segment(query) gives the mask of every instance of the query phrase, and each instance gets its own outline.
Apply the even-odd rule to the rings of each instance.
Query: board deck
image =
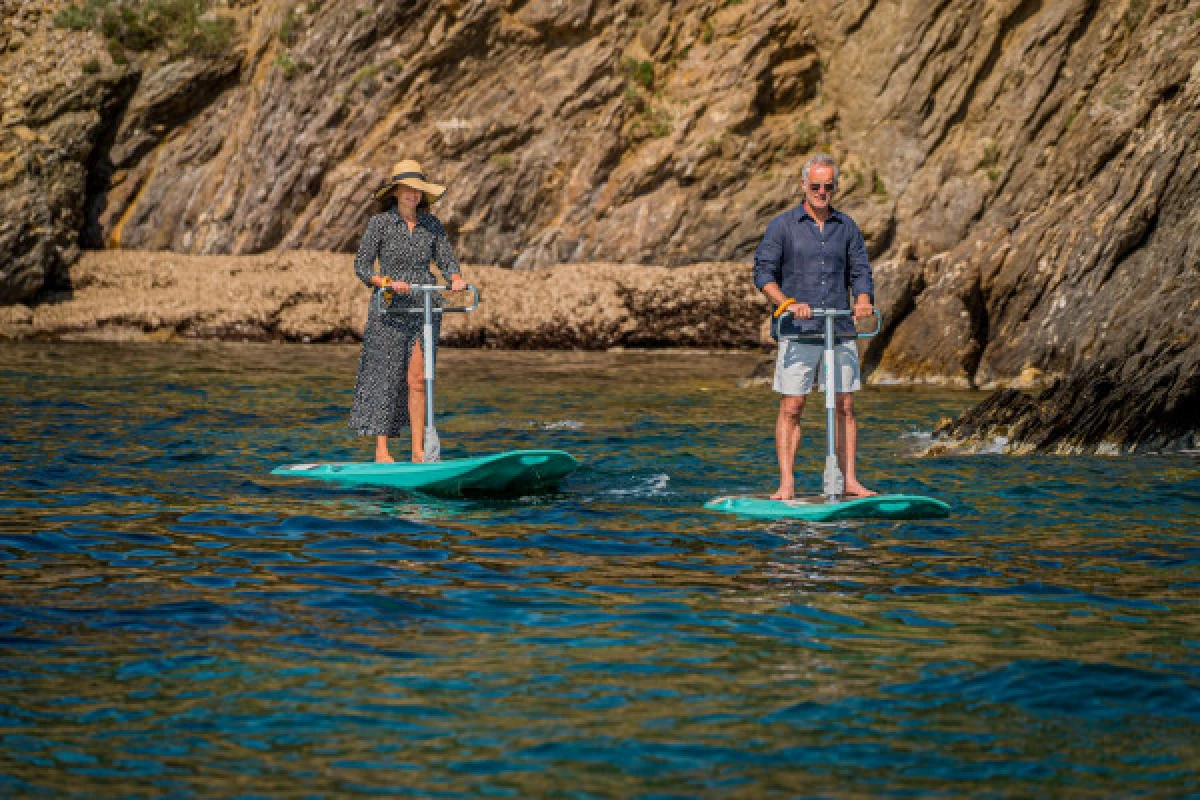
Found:
[[[849,499],[837,502],[827,502],[824,497],[809,497],[783,501],[751,496],[728,496],[716,498],[705,504],[705,508],[757,519],[798,519],[810,521],[831,521],[861,519],[912,520],[949,517],[950,508],[946,503],[932,498],[912,495],[878,495],[870,497]]]
[[[556,450],[517,450],[486,456],[425,463],[400,462],[390,463],[356,462],[296,464],[277,467],[270,474],[284,476],[329,481],[350,486],[376,486],[443,495],[512,495],[551,488],[577,468],[578,462],[567,452]]]

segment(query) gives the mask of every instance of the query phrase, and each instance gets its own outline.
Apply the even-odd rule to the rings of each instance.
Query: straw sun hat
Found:
[[[414,160],[402,160],[393,165],[390,176],[374,193],[375,200],[381,199],[401,184],[418,190],[424,193],[426,201],[431,205],[439,199],[446,191],[445,187],[427,181],[426,176],[418,162]]]

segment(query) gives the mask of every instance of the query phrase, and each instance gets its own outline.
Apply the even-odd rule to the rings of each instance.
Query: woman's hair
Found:
[[[380,201],[380,212],[387,212],[397,207],[397,202],[394,190],[388,192]],[[417,207],[417,211],[429,211],[431,207],[427,194],[423,192]]]

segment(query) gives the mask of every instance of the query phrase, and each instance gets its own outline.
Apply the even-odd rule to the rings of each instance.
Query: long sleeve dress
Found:
[[[371,302],[364,333],[354,400],[348,426],[360,435],[393,436],[401,434],[409,425],[407,372],[413,348],[421,342],[423,315],[416,313],[381,314]],[[461,271],[441,222],[432,213],[418,212],[415,229],[411,232],[397,210],[393,208],[370,218],[355,261],[356,276],[369,287],[377,259],[383,276],[411,284],[431,284],[435,281],[430,265],[435,262],[446,280]],[[423,303],[418,293],[393,293],[392,307],[420,307]],[[437,341],[441,318],[440,314],[434,317],[435,366]]]

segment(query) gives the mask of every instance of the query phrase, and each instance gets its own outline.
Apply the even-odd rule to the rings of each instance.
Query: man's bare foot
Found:
[[[854,482],[847,482],[845,489],[845,495],[851,497],[865,497],[876,496],[878,493],[865,487],[856,481]]]
[[[394,458],[388,453],[377,453],[375,459],[376,463],[394,463]]]
[[[772,495],[770,499],[775,500],[789,500],[794,499],[794,486],[783,485],[781,484],[780,488]]]

